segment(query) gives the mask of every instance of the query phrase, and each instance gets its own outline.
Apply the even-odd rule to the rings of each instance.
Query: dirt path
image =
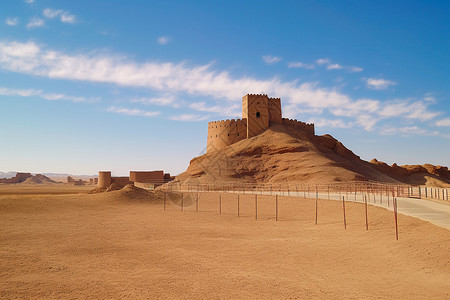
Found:
[[[400,239],[395,241],[392,212],[378,207],[369,207],[369,230],[365,231],[364,208],[360,203],[347,203],[347,231],[343,228],[342,204],[337,201],[320,200],[318,204],[318,225],[314,225],[314,200],[279,197],[279,221],[275,222],[274,197],[260,196],[258,200],[258,221],[255,221],[255,200],[253,195],[240,196],[240,215],[238,219],[236,195],[227,194],[222,197],[222,215],[218,214],[219,202],[217,193],[200,194],[198,213],[192,202],[196,195],[187,195],[184,200],[184,213],[169,201],[165,212],[162,204],[136,203],[102,195],[64,195],[46,196],[0,195],[0,298],[208,298],[398,298],[444,299],[450,297],[450,231],[417,219],[401,215],[399,219]]]

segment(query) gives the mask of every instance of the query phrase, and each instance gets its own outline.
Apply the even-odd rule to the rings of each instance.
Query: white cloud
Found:
[[[126,115],[131,116],[137,116],[150,117],[154,117],[160,114],[160,112],[156,111],[145,111],[138,109],[133,109],[118,107],[112,106],[107,109],[108,113],[109,112]]]
[[[170,118],[171,120],[182,121],[192,122],[199,121],[203,121],[210,118],[209,117],[209,116],[200,115],[196,114],[181,114],[183,115],[174,116]]]
[[[171,38],[167,36],[161,36],[163,37],[159,37],[157,40],[159,44],[164,45],[170,42],[171,40]]]
[[[417,126],[406,126],[404,127],[391,127],[383,129],[380,133],[383,135],[400,135],[404,136],[419,135],[432,135],[434,136],[439,134],[438,132],[434,131],[429,131],[425,129],[421,128]]]
[[[44,20],[43,20],[39,18],[32,18],[28,24],[27,23],[27,27],[28,29],[41,27],[44,26],[45,23]]]
[[[209,106],[204,102],[195,102],[190,104],[190,108],[194,109],[198,111],[208,112],[219,113],[225,116],[233,117],[237,117],[237,118],[241,117],[241,107],[239,104],[235,104],[226,106],[217,105],[213,106]]]
[[[351,67],[347,67],[350,72],[359,72],[363,71],[363,68],[358,67],[354,66],[349,66]]]
[[[30,4],[34,2],[34,0],[25,0],[25,2]]]
[[[316,124],[315,125],[315,126],[322,127],[344,128],[348,128],[352,127],[352,124],[340,119],[334,119],[336,120],[321,118],[313,118],[315,119],[311,119],[307,122],[312,123]]]
[[[440,120],[435,123],[436,126],[445,127],[450,127],[450,118],[448,118]]]
[[[329,64],[327,67],[328,71],[329,70],[344,69],[342,68],[344,67],[338,64]]]
[[[310,69],[314,69],[315,67],[314,65],[310,64],[305,64],[301,62],[289,62],[287,66],[289,67],[287,68],[299,68]]]
[[[76,19],[76,17],[68,12],[60,9],[56,9],[47,8],[43,10],[43,16],[49,19],[53,19],[54,18],[59,17],[61,22],[66,23],[75,23]]]
[[[137,62],[121,57],[105,54],[74,55],[47,49],[33,42],[24,43],[14,42],[0,42],[0,69],[8,71],[54,79],[61,79],[114,84],[121,86],[145,88],[174,97],[178,94],[207,97],[216,102],[220,99],[224,104],[208,105],[202,102],[197,102],[190,107],[199,111],[219,113],[234,113],[239,108],[226,110],[227,107],[239,106],[242,95],[264,91],[268,94],[283,98],[283,106],[292,108],[286,112],[292,115],[296,114],[295,108],[319,112],[329,112],[334,115],[345,117],[369,130],[380,120],[391,118],[398,120],[416,119],[422,121],[429,121],[440,114],[429,109],[430,102],[405,100],[383,101],[368,99],[354,99],[335,88],[320,87],[318,83],[291,81],[283,81],[278,78],[260,79],[252,77],[235,77],[226,71],[213,70],[212,64],[189,66],[185,63]],[[176,103],[170,96],[164,96],[153,98],[143,98],[142,103],[165,105]],[[191,115],[173,117],[182,120],[188,120]]]
[[[72,96],[60,93],[46,93],[41,90],[31,89],[15,89],[0,87],[0,96],[10,96],[33,97],[39,97],[44,99],[53,101],[56,100],[66,100],[74,102],[90,102],[98,100],[97,98],[89,98],[78,96]]]
[[[62,14],[60,20],[62,20],[60,21],[64,23],[68,23],[72,24],[75,23],[76,19],[77,18],[73,15],[66,12],[67,13]]]
[[[323,59],[319,59],[315,62],[319,65],[328,64],[330,63],[329,59],[325,58],[321,58]]]
[[[422,101],[411,102],[399,100],[383,103],[383,107],[377,112],[379,116],[386,118],[396,118],[417,119],[421,121],[425,121],[430,120],[442,114],[438,112],[433,112],[428,110],[428,103],[420,102]]]
[[[5,22],[7,24],[5,25],[12,26],[16,26],[18,23],[18,18],[7,18]]]
[[[144,98],[146,97],[133,99],[130,101],[133,103],[140,103],[148,105],[153,105],[165,106],[170,105],[174,107],[178,107],[179,106],[176,102],[176,98],[172,95],[162,97]]]
[[[371,89],[381,90],[382,89],[386,89],[393,85],[396,85],[397,83],[393,81],[387,80],[380,78],[368,78],[366,81],[367,87],[369,87]]]
[[[274,64],[279,62],[283,59],[282,58],[274,56],[268,55],[264,55],[266,56],[262,56],[262,60],[267,64]]]
[[[47,18],[54,18],[59,16],[63,14],[64,12],[63,10],[59,10],[48,8],[47,8],[43,10],[43,16]]]
[[[326,65],[326,69],[329,70],[346,70],[350,72],[361,72],[363,69],[359,67],[353,66],[343,66],[337,63],[331,63],[331,61],[327,58],[321,58],[323,59],[319,59],[315,62],[319,65]]]

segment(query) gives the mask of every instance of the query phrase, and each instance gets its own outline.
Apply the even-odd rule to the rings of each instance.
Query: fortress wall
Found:
[[[130,171],[130,173],[129,180],[133,182],[146,183],[163,183],[164,181],[164,172],[162,171]]]
[[[101,188],[108,188],[111,184],[112,183],[111,172],[109,171],[99,171],[98,180],[98,187]]]
[[[268,98],[268,106],[269,118],[269,122],[270,124],[275,123],[282,124],[282,118],[281,103],[281,99],[279,98]]]
[[[247,119],[228,119],[226,120],[208,122],[207,152],[209,152],[222,149],[226,147],[239,141],[247,138]]]
[[[315,134],[314,124],[310,124],[296,120],[297,119],[291,119],[283,118],[282,120],[282,124],[285,125],[294,127],[299,129],[311,136],[314,136]]]
[[[124,176],[126,177],[112,177],[111,179],[111,183],[116,183],[124,185],[131,184],[133,184],[132,180],[131,182],[128,176]]]

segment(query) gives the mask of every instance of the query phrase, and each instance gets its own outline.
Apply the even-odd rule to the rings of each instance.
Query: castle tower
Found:
[[[111,172],[109,171],[99,171],[98,182],[98,187],[101,188],[107,188],[111,185],[112,181],[111,176]]]
[[[253,137],[257,135],[269,127],[269,114],[268,103],[269,101],[267,95],[260,95],[246,94],[242,99],[242,115],[243,119],[247,119],[247,138]]]

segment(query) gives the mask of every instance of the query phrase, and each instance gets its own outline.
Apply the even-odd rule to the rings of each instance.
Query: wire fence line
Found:
[[[370,195],[370,199],[381,202],[398,197],[425,199],[435,199],[449,201],[448,188],[433,187],[425,186],[415,186],[400,184],[391,184],[375,182],[366,182],[356,181],[352,182],[327,184],[274,184],[268,183],[262,184],[246,183],[234,184],[236,183],[225,184],[205,184],[189,183],[171,182],[159,187],[163,190],[185,192],[207,192],[211,191],[235,193],[234,192],[267,195],[294,196],[308,198],[314,198],[317,192],[321,198],[326,198],[332,200],[337,200],[344,196],[346,200],[356,200],[364,201],[364,195]]]
[[[286,206],[287,202],[292,201],[288,207],[296,207],[290,213],[291,220],[298,219],[298,213],[305,213],[303,209],[310,209],[308,215],[314,213],[314,223],[318,225],[318,212],[323,208],[318,208],[318,203],[321,199],[325,199],[341,201],[343,226],[346,231],[348,225],[346,211],[346,202],[358,202],[364,204],[364,213],[360,212],[359,218],[365,222],[365,229],[369,230],[370,213],[368,213],[368,205],[381,206],[393,211],[393,220],[388,222],[395,228],[395,235],[398,240],[398,200],[402,201],[405,197],[414,198],[423,197],[424,192],[429,199],[433,191],[433,197],[439,195],[440,199],[448,200],[448,189],[429,187],[420,187],[369,182],[353,182],[348,183],[312,185],[300,184],[296,185],[292,184],[203,184],[170,183],[159,188],[164,191],[164,210],[169,210],[215,212],[221,214],[232,214],[238,217],[253,215],[256,220],[265,219],[270,218],[279,221],[279,206]],[[270,209],[264,208],[264,200],[266,204],[270,202]],[[308,199],[316,199],[307,203],[299,200]],[[199,197],[203,193],[201,204],[199,209]],[[284,212],[281,220],[287,220]]]

